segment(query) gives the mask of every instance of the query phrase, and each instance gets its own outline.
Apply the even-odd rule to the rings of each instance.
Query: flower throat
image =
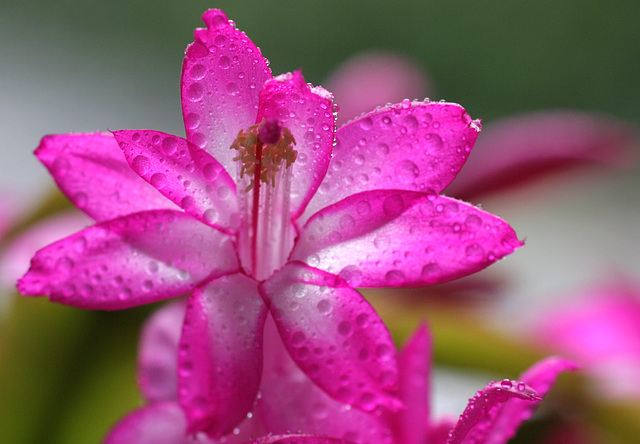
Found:
[[[289,129],[280,125],[276,119],[264,119],[259,123],[240,131],[230,148],[239,152],[233,160],[238,162],[238,183],[244,185],[244,192],[238,190],[238,201],[243,220],[239,236],[239,251],[241,262],[254,278],[262,280],[285,263],[293,242],[293,236],[290,220],[290,208],[291,168],[297,157],[297,151],[292,147],[297,143]]]

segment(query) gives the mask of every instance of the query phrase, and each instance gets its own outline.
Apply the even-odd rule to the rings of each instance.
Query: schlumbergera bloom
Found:
[[[430,390],[431,340],[427,326],[420,326],[399,353],[399,379],[395,394],[405,407],[396,413],[377,409],[369,413],[359,410],[330,397],[316,386],[288,355],[272,322],[267,323],[264,340],[266,358],[259,396],[247,416],[232,433],[214,441],[202,435],[187,436],[185,415],[176,400],[177,350],[179,346],[181,322],[185,315],[185,302],[177,301],[163,307],[146,322],[141,338],[138,359],[138,382],[147,405],[129,414],[114,427],[105,440],[105,444],[157,444],[216,443],[238,444],[256,442],[291,442],[317,444],[328,442],[368,444],[414,444],[505,443],[514,436],[522,422],[529,418],[561,372],[575,370],[575,364],[561,358],[548,358],[534,365],[516,381],[507,379],[489,384],[470,399],[468,406],[457,421],[453,418],[434,420],[430,418],[429,394]],[[294,430],[297,436],[286,436]]]
[[[220,10],[209,10],[202,16],[207,28],[195,30],[195,41],[186,49],[180,86],[187,139],[151,130],[46,136],[36,152],[67,196],[98,223],[37,252],[26,275],[17,284],[25,295],[47,295],[53,301],[88,309],[121,309],[191,293],[182,333],[179,359],[178,398],[187,416],[189,432],[205,431],[214,438],[232,430],[250,410],[260,385],[263,325],[270,311],[288,353],[311,380],[335,399],[367,411],[382,407],[395,411],[401,405],[391,392],[397,381],[396,353],[388,331],[372,308],[353,287],[418,286],[445,281],[483,269],[522,245],[511,228],[502,220],[465,203],[439,195],[463,166],[481,127],[458,104],[407,101],[370,112],[335,131],[335,116],[331,95],[326,90],[306,84],[300,72],[273,77],[258,48]]]

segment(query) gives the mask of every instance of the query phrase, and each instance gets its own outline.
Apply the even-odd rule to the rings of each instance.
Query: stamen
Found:
[[[230,148],[239,152],[234,159],[238,164],[239,180],[246,185],[245,193],[238,193],[239,204],[243,217],[243,227],[240,231],[238,240],[241,261],[256,279],[266,278],[276,269],[282,266],[293,241],[289,211],[290,182],[292,177],[290,168],[297,158],[297,151],[292,147],[297,143],[289,129],[283,126],[275,119],[264,119],[259,123],[240,131]]]

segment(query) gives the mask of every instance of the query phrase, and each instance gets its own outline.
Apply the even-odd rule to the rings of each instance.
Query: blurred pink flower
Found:
[[[340,110],[337,121],[339,126],[350,120],[377,107],[390,103],[398,103],[405,99],[421,99],[430,96],[430,84],[423,70],[409,58],[391,52],[377,51],[372,51],[356,55],[339,65],[325,81],[326,88],[334,94],[336,103]]]
[[[268,321],[265,336],[265,363],[259,396],[247,418],[231,433],[216,441],[201,435],[188,435],[184,414],[176,401],[177,352],[185,304],[180,301],[163,307],[145,325],[140,344],[138,365],[139,371],[138,383],[148,405],[131,413],[118,423],[105,440],[105,444],[143,444],[213,443],[224,442],[230,444],[265,441],[252,441],[256,436],[273,435],[282,439],[267,442],[290,442],[283,438],[291,429],[307,437],[299,442],[290,436],[291,442],[384,443],[412,444],[506,443],[516,432],[522,422],[529,418],[560,372],[576,369],[571,362],[558,358],[549,358],[538,363],[522,375],[519,381],[506,380],[491,383],[472,398],[458,421],[450,420],[434,421],[430,419],[429,395],[431,339],[425,326],[420,327],[408,341],[399,357],[399,382],[397,395],[405,407],[396,413],[383,408],[364,412],[332,398],[320,389],[298,368],[285,351],[272,323]]]
[[[407,101],[370,112],[336,131],[332,97],[326,90],[306,84],[300,72],[273,77],[258,48],[219,10],[209,10],[202,16],[207,28],[197,30],[184,58],[181,87],[186,139],[151,130],[46,136],[36,152],[70,200],[98,223],[37,252],[26,275],[17,284],[25,295],[47,295],[53,301],[88,309],[121,309],[191,293],[180,344],[178,396],[191,432],[204,431],[215,438],[231,431],[250,409],[260,385],[263,326],[269,310],[289,353],[310,379],[334,398],[364,410],[401,407],[391,393],[397,374],[395,350],[389,333],[369,303],[351,287],[386,287],[417,286],[445,281],[483,269],[522,245],[508,224],[476,207],[438,195],[460,171],[481,129],[458,104]]]
[[[562,306],[549,307],[542,317],[532,326],[531,335],[541,345],[571,357],[582,366],[585,372],[592,375],[598,385],[597,393],[602,396],[621,398],[640,399],[640,291],[626,286],[617,285],[592,289]]]

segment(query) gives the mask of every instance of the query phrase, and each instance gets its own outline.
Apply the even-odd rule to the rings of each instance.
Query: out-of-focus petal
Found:
[[[267,309],[257,290],[257,282],[243,274],[232,274],[218,279],[199,289],[191,296],[186,315],[180,344],[178,380],[178,397],[188,417],[188,431],[193,432],[203,431],[215,439],[230,432],[244,419],[251,408],[258,391],[262,367],[262,336]]]
[[[502,387],[509,384],[513,385],[509,389],[524,387],[528,386],[538,394],[536,399],[517,397],[509,400],[491,412],[481,425],[476,427],[474,437],[482,437],[484,443],[491,444],[500,444],[505,443],[514,436],[522,423],[530,418],[542,399],[552,387],[560,373],[567,371],[573,371],[578,368],[573,362],[559,357],[550,357],[537,363],[520,376],[520,382],[506,380],[499,383]]]
[[[258,94],[265,82],[272,77],[267,60],[263,58],[260,51],[247,36],[233,25],[221,10],[210,9],[203,14],[202,19],[206,25],[207,29],[197,28],[194,33],[195,41],[186,48],[182,71],[181,88],[182,106],[187,138],[192,143],[204,149],[217,159],[232,177],[236,172],[236,166],[232,159],[237,153],[229,148],[240,130],[255,124],[258,105]]]
[[[258,406],[266,427],[271,433],[282,434],[294,430],[300,433],[319,435],[326,433],[363,444],[368,443],[375,444],[389,442],[392,436],[391,431],[383,416],[362,411],[332,398],[312,382],[293,361],[284,347],[272,319],[268,318],[265,328],[265,338],[264,342],[265,360],[261,389],[261,396],[258,401]]]
[[[294,218],[300,215],[322,181],[330,161],[334,137],[335,125],[331,93],[319,87],[312,87],[306,83],[300,71],[281,75],[266,83],[260,94],[260,107],[258,113],[258,120],[265,118],[274,118],[290,130],[296,142],[295,148],[298,152],[297,158],[293,166],[293,178],[291,186],[291,213]]]
[[[169,303],[154,313],[146,322],[143,328],[139,346],[137,363],[138,385],[144,397],[148,401],[177,400],[177,385],[178,349],[186,307],[186,300],[184,299]]]
[[[397,411],[401,404],[386,391],[395,385],[397,378],[397,361],[395,348],[388,330],[368,302],[356,291],[349,287],[342,279],[297,262],[291,262],[261,285],[260,290],[268,303],[285,346],[296,363],[314,382],[334,398],[344,403],[369,411],[381,406]]]
[[[30,271],[18,282],[18,290],[25,295],[47,295],[53,301],[88,309],[121,309],[174,297],[190,292],[203,280],[234,271],[239,267],[230,237],[205,225],[183,212],[168,210],[157,210],[136,213],[95,225],[39,250],[32,259]]]
[[[637,289],[616,286],[601,288],[596,288],[580,295],[579,299],[563,306],[557,304],[545,311],[544,316],[533,326],[532,333],[534,340],[546,347],[575,359],[590,375],[595,376],[600,389],[599,395],[627,398],[640,398],[640,297]]]
[[[449,436],[446,444],[487,444],[491,442],[496,444],[505,443],[511,436],[507,436],[504,440],[490,441],[486,440],[488,433],[492,428],[498,410],[503,403],[514,399],[523,400],[527,402],[534,402],[542,399],[532,388],[521,382],[506,380],[489,383],[485,389],[478,392],[469,402]]]
[[[391,52],[379,51],[369,51],[352,57],[341,64],[324,83],[329,91],[333,93],[340,110],[338,117],[339,125],[379,106],[389,103],[398,103],[405,99],[422,99],[430,95],[430,86],[425,73],[414,61],[405,56]]]
[[[49,135],[43,138],[35,152],[36,156],[48,169],[63,193],[81,210],[98,222],[141,211],[156,209],[178,209],[175,205],[166,199],[156,190],[135,174],[128,165],[113,135],[109,133],[87,133],[83,134]]]
[[[238,222],[237,203],[235,196],[235,182],[218,162],[206,152],[182,138],[156,131],[140,130],[136,131],[115,131],[114,135],[133,170],[170,200],[203,223],[228,232]]]
[[[427,327],[423,323],[409,339],[399,354],[398,361],[399,376],[398,381],[398,395],[405,408],[397,412],[394,419],[395,433],[397,442],[405,444],[423,444],[430,431],[430,408],[429,397],[430,393],[431,355],[431,338]]]
[[[205,436],[188,436],[186,432],[186,422],[183,411],[176,402],[160,402],[135,410],[120,421],[109,433],[102,444],[215,444],[210,440]]]
[[[317,211],[350,195],[364,191],[380,189],[398,189],[431,193],[439,193],[452,181],[468,157],[480,130],[479,122],[473,120],[460,105],[440,102],[407,102],[382,108],[362,116],[339,129],[336,133],[336,142],[330,167],[316,194],[305,211],[303,221]]]
[[[341,276],[353,287],[388,287],[428,285],[460,277],[483,269],[522,245],[512,228],[504,221],[471,205],[441,196],[398,190],[376,190],[353,195],[316,213],[301,230],[300,237],[291,254],[291,259],[304,261],[310,265]]]
[[[460,174],[447,190],[447,194],[467,200],[473,199],[482,194],[508,189],[527,181],[544,175],[554,171],[563,170],[586,163],[598,163],[616,166],[627,166],[631,157],[631,148],[638,135],[637,130],[627,123],[599,115],[569,111],[548,111],[525,114],[497,121],[486,125],[469,160]]]

